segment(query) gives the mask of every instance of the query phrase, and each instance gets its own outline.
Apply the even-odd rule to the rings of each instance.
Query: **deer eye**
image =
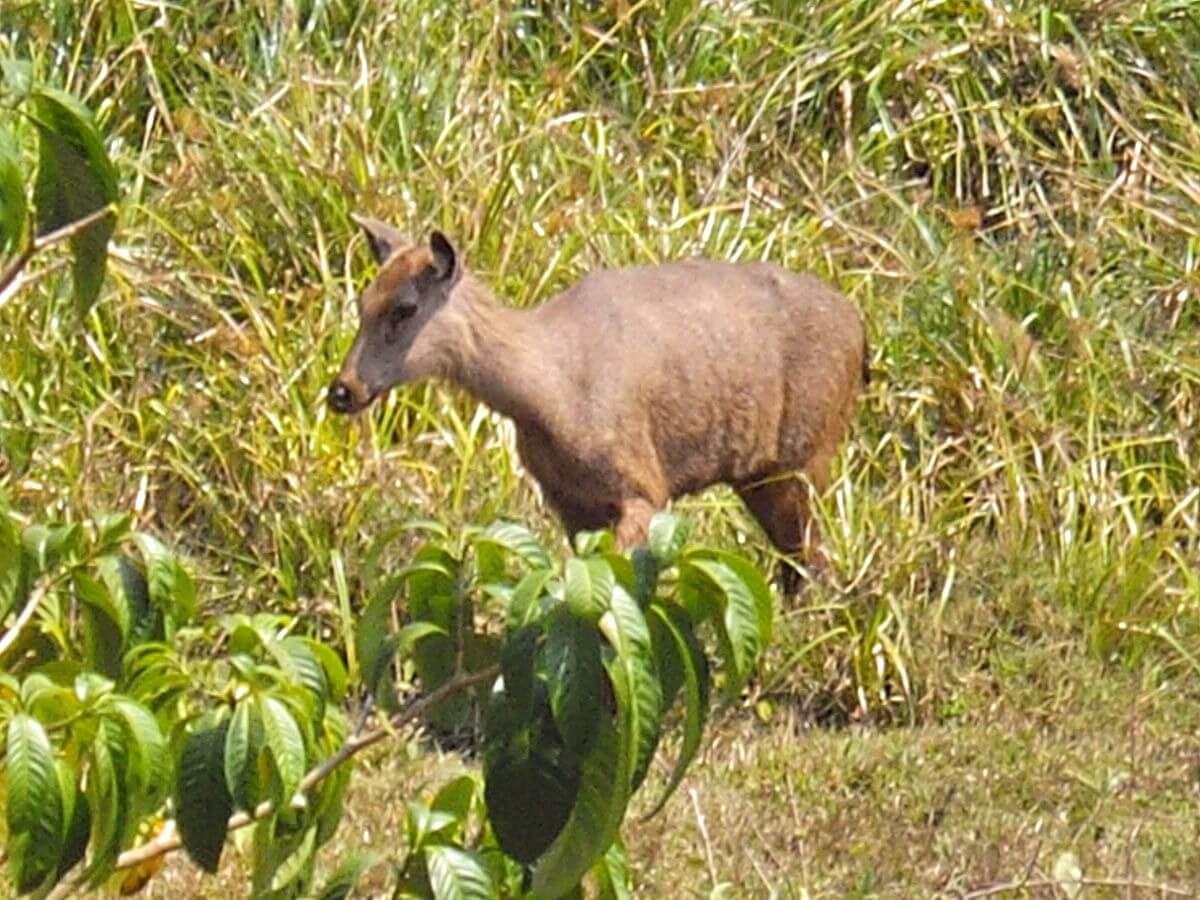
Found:
[[[400,329],[404,323],[414,315],[418,307],[414,303],[398,303],[387,313],[385,323],[385,335],[388,342],[393,342],[398,338]]]
[[[412,317],[415,313],[417,308],[415,304],[405,303],[398,303],[392,308],[388,314],[388,321],[392,324],[399,324]]]

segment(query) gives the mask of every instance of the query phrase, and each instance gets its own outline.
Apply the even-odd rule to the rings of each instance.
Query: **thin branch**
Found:
[[[33,238],[26,247],[0,277],[0,303],[9,288],[37,253],[53,245],[70,238],[104,218],[114,213],[115,209],[111,204],[99,208],[79,219],[49,233]]]
[[[39,606],[56,580],[50,580],[39,584],[33,591],[11,627],[0,638],[0,658],[1,660],[15,642],[36,613]]]
[[[339,750],[311,770],[300,782],[298,792],[308,792],[325,780],[345,761],[370,746],[393,734],[395,730],[419,717],[449,697],[495,678],[501,672],[498,664],[476,672],[455,677],[430,693],[413,701],[404,709],[392,716],[387,725],[348,740]],[[115,864],[115,870],[128,869],[163,855],[173,852],[182,846],[174,819],[168,821],[158,836],[145,844],[122,853]],[[252,814],[242,811],[231,816],[227,824],[227,831],[238,830],[270,815],[274,810],[273,803],[265,802],[257,807]],[[81,886],[81,878],[68,884],[64,882],[50,894],[48,900],[63,900]]]

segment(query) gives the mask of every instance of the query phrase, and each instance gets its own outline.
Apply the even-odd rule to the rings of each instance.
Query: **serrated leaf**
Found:
[[[565,826],[539,860],[533,874],[532,888],[535,897],[558,898],[575,888],[585,874],[616,838],[628,804],[633,762],[636,756],[636,747],[627,717],[619,714],[615,723],[607,716],[601,716],[592,752],[582,761],[580,781],[574,804]]]
[[[648,625],[639,606],[624,588],[618,585],[612,592],[609,609],[600,620],[600,628],[615,652],[615,657],[606,664],[619,703],[627,700],[631,708],[618,712],[627,716],[637,755],[631,765],[631,792],[639,785],[647,772],[661,733],[662,702],[661,685],[657,676]]]
[[[551,710],[559,734],[570,749],[582,757],[588,753],[595,735],[598,717],[603,714],[604,677],[599,636],[594,627],[572,615],[562,614],[552,618],[543,651]]]
[[[34,202],[39,230],[44,234],[80,220],[118,199],[117,176],[90,110],[70,94],[40,85],[33,92],[34,121],[39,132],[39,161],[34,190]],[[110,213],[73,236],[70,241],[74,257],[73,276],[77,305],[81,313],[86,312],[99,294],[106,268],[108,242],[115,228],[115,217]]]
[[[648,619],[656,654],[660,659],[668,655],[680,674],[685,691],[686,701],[683,741],[677,761],[661,797],[644,818],[648,819],[661,810],[678,786],[699,748],[710,703],[708,661],[692,629],[692,623],[682,611],[670,605],[655,603],[649,608]],[[663,671],[667,666],[660,664],[659,671]]]
[[[662,566],[672,565],[682,550],[690,534],[690,521],[661,510],[653,516],[648,527],[648,545],[651,552]]]
[[[0,129],[0,254],[14,252],[19,248],[24,234],[27,215],[27,200],[25,190],[25,183],[18,165],[19,156],[14,141],[6,129]]]
[[[30,892],[36,889],[56,871],[64,833],[62,799],[54,752],[46,731],[36,719],[19,712],[10,718],[6,731],[7,829],[9,845],[9,859],[13,883],[18,893]]]
[[[226,784],[224,770],[224,751],[228,725],[227,721],[189,735],[184,745],[179,763],[176,792],[176,818],[184,848],[199,867],[210,874],[217,870],[226,835],[228,820],[232,812],[232,800]]]
[[[424,854],[434,898],[438,900],[491,900],[496,894],[490,874],[477,855],[456,847],[440,845],[425,846]]]
[[[301,731],[287,706],[274,696],[264,695],[257,698],[257,704],[267,745],[275,762],[282,784],[281,802],[285,804],[290,801],[305,773],[306,763],[305,747]]]

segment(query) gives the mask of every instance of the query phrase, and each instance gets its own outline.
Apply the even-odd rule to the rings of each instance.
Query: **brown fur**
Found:
[[[864,331],[860,315],[840,294],[811,276],[796,274],[769,263],[736,264],[695,260],[595,273],[538,307],[524,311],[505,308],[467,272],[444,237],[436,235],[429,246],[397,251],[376,233],[371,244],[383,261],[380,274],[362,295],[360,332],[334,387],[340,412],[360,409],[392,385],[434,377],[452,381],[515,422],[520,457],[569,532],[614,525],[622,547],[644,542],[650,517],[671,498],[719,483],[732,484],[778,549],[811,564],[820,562],[809,516],[809,486],[795,476],[803,472],[818,492],[827,488],[832,463],[867,375]],[[387,318],[398,303],[412,312],[385,337]]]

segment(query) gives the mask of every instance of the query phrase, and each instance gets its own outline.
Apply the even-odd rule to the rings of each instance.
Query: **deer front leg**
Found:
[[[622,502],[616,525],[615,534],[617,548],[622,551],[645,545],[647,540],[649,523],[656,511],[656,507],[644,498],[632,498]]]

